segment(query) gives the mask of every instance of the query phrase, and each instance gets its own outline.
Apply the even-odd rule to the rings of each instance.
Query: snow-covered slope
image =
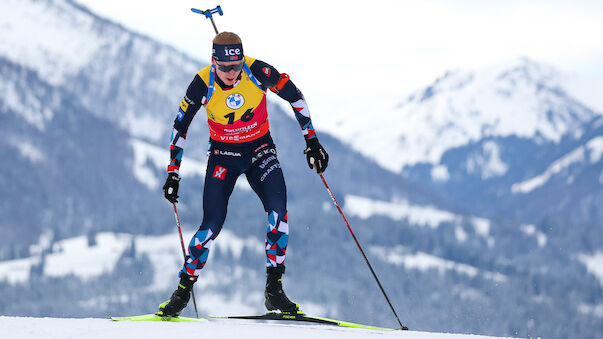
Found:
[[[483,339],[502,338],[487,336],[422,332],[410,331],[392,331],[388,332],[372,330],[354,329],[317,325],[303,325],[287,323],[261,323],[248,321],[228,320],[215,320],[198,323],[134,322],[121,322],[117,323],[106,319],[64,319],[40,318],[0,317],[0,326],[4,338],[9,339],[34,338],[57,339],[73,338],[84,339],[106,339],[109,335],[112,339],[153,338],[187,338],[191,337],[214,338],[238,338],[255,339],[276,338],[299,339],[314,338],[327,339],[401,338],[410,339]]]
[[[0,57],[30,69],[46,82],[55,87],[61,87],[76,94],[84,107],[101,118],[110,120],[134,136],[157,142],[165,140],[168,133],[167,123],[174,118],[169,112],[177,111],[178,98],[182,96],[183,89],[201,66],[192,59],[168,46],[161,44],[141,35],[132,33],[91,13],[72,1],[58,0],[24,1],[8,0],[0,2],[0,12],[11,15],[4,15],[0,27]],[[22,111],[26,117],[39,111],[43,105],[33,105],[34,112]],[[119,90],[108,88],[106,83],[120,83]],[[170,66],[174,67],[171,73],[161,70]],[[44,120],[38,117],[35,122],[39,124]],[[16,93],[12,97],[20,98]]]
[[[91,63],[95,54],[102,48],[108,46],[114,37],[110,35],[96,35],[90,34],[96,23],[95,18],[86,13],[71,10],[72,5],[63,1],[55,1],[49,0],[30,2],[32,1],[5,0],[0,3],[0,12],[4,13],[2,20],[2,33],[0,37],[0,56],[19,63],[24,66],[34,67],[40,76],[53,85],[62,85],[71,76],[75,75]]]
[[[554,176],[559,174],[564,171],[567,171],[570,166],[583,163],[595,164],[599,162],[603,154],[603,136],[598,136],[589,140],[583,145],[573,150],[554,162],[542,173],[532,178],[512,185],[511,189],[513,193],[528,193],[545,184]],[[598,183],[603,184],[603,170],[599,177]],[[573,176],[567,176],[567,181],[569,184],[573,180]]]

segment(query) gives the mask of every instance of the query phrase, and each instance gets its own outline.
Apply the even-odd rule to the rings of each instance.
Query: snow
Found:
[[[134,170],[134,175],[137,179],[151,190],[154,190],[160,186],[166,178],[163,177],[159,178],[155,175],[159,169],[162,173],[167,173],[167,167],[170,158],[169,149],[167,145],[163,148],[147,142],[133,138],[130,141],[134,154],[134,160],[133,164]],[[184,157],[182,161],[182,167],[180,173],[181,177],[189,177],[198,176],[205,177],[206,162],[192,159]],[[153,164],[153,168],[148,166]]]
[[[383,167],[396,172],[402,172],[405,166],[411,166],[418,163],[439,164],[442,156],[447,150],[468,145],[487,138],[515,136],[522,138],[539,138],[551,142],[559,142],[564,135],[571,133],[597,115],[564,96],[563,86],[564,82],[560,72],[548,66],[522,58],[477,70],[448,72],[427,87],[411,94],[405,100],[394,103],[383,95],[375,98],[364,98],[359,106],[354,100],[355,107],[336,110],[334,114],[321,120],[321,128],[344,140],[355,149],[366,156],[375,160]],[[503,175],[509,166],[502,161],[496,144],[487,142],[484,146],[484,156],[469,164],[485,178]],[[441,172],[436,172],[436,178],[445,178]]]
[[[344,210],[351,215],[364,219],[377,215],[386,216],[397,221],[405,219],[412,225],[423,226],[428,226],[434,228],[445,222],[453,222],[457,219],[456,215],[450,212],[438,209],[432,206],[421,206],[412,204],[407,200],[402,200],[394,202],[380,201],[353,195],[346,195],[344,201]]]
[[[456,226],[455,229],[455,238],[456,238],[458,242],[463,242],[467,240],[468,236],[466,232],[464,231],[462,227],[458,226]]]
[[[581,162],[584,160],[584,147],[579,147],[579,148],[571,152],[553,163],[544,173],[533,178],[519,183],[513,184],[510,189],[514,193],[528,193],[543,185],[554,175],[559,173],[573,164]]]
[[[207,338],[234,338],[263,339],[267,337],[295,339],[320,338],[337,339],[393,338],[418,339],[486,339],[495,337],[475,335],[437,333],[410,331],[382,331],[339,327],[324,325],[307,325],[279,322],[258,322],[242,320],[213,320],[189,323],[183,322],[114,322],[107,319],[85,318],[87,319],[12,317],[1,316],[0,322],[3,338],[10,339],[32,338],[63,339],[119,339],[144,338],[148,339],[181,338],[188,338],[192,335]]]
[[[544,173],[522,182],[516,183],[511,186],[511,190],[514,194],[523,193],[523,194],[528,193],[548,182],[554,175],[558,174],[567,169],[572,165],[577,164],[584,163],[588,157],[593,164],[601,160],[603,153],[603,136],[599,136],[591,139],[583,146],[577,148],[554,162],[546,169]]]
[[[40,257],[31,257],[29,258],[19,259],[15,260],[0,262],[0,281],[2,280],[7,282],[11,284],[15,284],[28,281],[32,266],[40,264]]]
[[[72,274],[82,279],[90,279],[99,275],[112,272],[123,251],[128,248],[131,241],[131,236],[122,234],[116,234],[108,233],[98,233],[95,238],[96,244],[93,246],[88,246],[88,241],[87,237],[82,236],[61,241],[53,245],[52,254],[46,256],[45,264],[43,270],[44,274],[48,276],[57,277],[64,276]]]
[[[466,275],[472,278],[477,276],[478,274],[497,282],[504,282],[508,279],[502,274],[482,271],[476,267],[448,260],[422,252],[411,253],[408,249],[399,245],[392,248],[373,246],[369,249],[373,254],[386,262],[396,266],[402,266],[408,269],[415,269],[423,271],[427,271],[433,269],[437,270],[441,275],[447,271],[454,271],[458,273]]]
[[[136,179],[151,190],[155,190],[163,184],[166,175],[170,157],[168,146],[160,147],[153,144],[133,137],[130,141],[134,154],[133,161],[133,172]],[[207,165],[207,159],[197,160],[184,156],[179,173],[182,178],[199,176],[204,178]],[[246,180],[237,180],[235,188],[251,192],[251,188]],[[161,173],[162,177],[158,177],[157,173]]]
[[[442,210],[430,205],[425,206],[413,204],[404,199],[391,201],[392,202],[376,200],[354,195],[346,195],[344,201],[344,210],[350,215],[358,217],[362,219],[367,219],[373,216],[386,216],[396,221],[405,220],[410,224],[422,227],[427,226],[432,228],[436,228],[441,224],[447,222],[456,224],[458,226],[463,220],[463,216],[444,210]],[[488,219],[476,217],[468,217],[476,233],[488,239],[490,247],[492,245],[493,239],[489,235],[491,223]],[[465,238],[466,234],[457,232],[457,239],[461,241]]]
[[[15,87],[16,83],[13,79],[8,78],[3,75],[0,79],[0,93],[2,93],[2,103],[9,109],[20,114],[20,115],[25,121],[39,130],[44,132],[46,122],[51,120],[54,116],[54,112],[48,107],[48,102],[42,103],[40,98],[38,96],[28,95],[20,89]],[[51,100],[54,98],[45,98],[45,100]]]
[[[173,283],[174,277],[182,264],[182,254],[177,232],[156,236],[134,236],[130,234],[118,234],[107,232],[102,232],[95,235],[95,243],[92,247],[88,245],[88,238],[83,236],[65,239],[52,244],[51,252],[45,254],[43,272],[47,276],[59,277],[72,274],[84,280],[93,278],[105,273],[112,272],[117,262],[124,252],[134,243],[137,255],[147,255],[153,265],[154,276],[149,291],[160,291],[170,287]],[[260,253],[264,252],[264,242],[251,237],[245,238],[239,237],[229,230],[222,230],[220,234],[220,241],[215,241],[212,250],[227,253],[238,259],[246,249]],[[32,266],[40,264],[40,255],[34,255],[30,257],[0,262],[0,281],[6,281],[12,284],[21,283],[28,280]],[[203,284],[210,285],[216,285],[222,282],[233,279],[233,277],[208,275],[204,280]],[[184,230],[184,237],[188,241],[194,232]],[[166,272],[174,272],[174,275],[166,274]]]
[[[591,255],[587,254],[582,254],[578,255],[578,260],[583,263],[586,267],[588,272],[596,277],[599,281],[603,288],[603,251],[599,251]]]
[[[578,310],[581,314],[594,316],[599,318],[603,318],[603,304],[593,305],[583,303],[578,306]]]
[[[525,224],[527,225],[521,225],[520,229],[523,233],[527,235],[536,237],[537,243],[539,247],[543,247],[546,245],[547,241],[547,237],[543,232],[538,230],[535,225],[529,224]]]
[[[21,138],[8,139],[10,145],[17,149],[20,155],[28,160],[32,164],[38,164],[46,159],[42,151],[37,147],[30,142]]]
[[[489,235],[491,224],[490,220],[483,218],[475,217],[471,217],[470,219],[472,223],[477,234],[478,234],[484,237],[488,237]]]
[[[494,141],[486,141],[483,146],[483,154],[475,154],[467,160],[467,164],[466,165],[468,173],[472,173],[480,171],[482,179],[488,179],[497,176],[502,176],[508,171],[508,165],[503,162],[500,158],[500,152],[499,147]]]
[[[589,151],[590,157],[589,157],[592,164],[596,163],[600,161],[603,155],[603,136],[593,138],[586,143],[586,147]]]
[[[449,180],[450,179],[450,175],[447,167],[443,165],[437,165],[432,168],[431,172],[431,176],[434,181],[439,182],[445,182]]]
[[[133,149],[134,154],[133,161],[133,172],[136,179],[150,189],[148,190],[156,190],[160,185],[161,181],[162,180],[155,175],[156,169],[167,168],[167,164],[169,163],[170,156],[168,148],[161,148],[143,141],[131,138],[130,143]],[[155,168],[148,167],[149,161]]]
[[[120,124],[122,127],[126,127],[131,135],[138,138],[145,138],[149,140],[160,140],[165,139],[164,131],[167,124],[159,119],[154,118],[154,116],[149,114],[140,114],[140,112],[135,111],[133,107],[124,112],[124,116]]]
[[[32,67],[43,78],[53,85],[62,85],[67,77],[77,73],[90,63],[94,55],[103,45],[109,43],[109,37],[102,39],[100,35],[89,34],[96,19],[84,12],[70,10],[66,8],[72,6],[68,3],[59,1],[53,2],[38,1],[2,0],[0,4],[0,13],[11,13],[2,17],[0,40],[0,57],[4,57],[16,63]]]

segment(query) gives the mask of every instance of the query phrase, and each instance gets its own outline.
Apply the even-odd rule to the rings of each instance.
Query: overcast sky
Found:
[[[220,4],[225,14],[214,18],[219,31],[234,31],[242,37],[246,54],[270,63],[282,72],[287,72],[304,93],[312,108],[313,97],[324,110],[327,97],[337,100],[359,100],[378,94],[400,96],[429,83],[449,69],[473,69],[524,56],[550,64],[564,71],[595,80],[603,78],[603,1],[513,1],[459,0],[395,1],[391,0],[357,1],[259,1],[237,0],[220,1],[162,0],[75,0],[97,13],[136,31],[170,44],[195,57],[208,61],[211,49],[211,40],[215,34],[210,22],[204,16],[192,13],[190,7],[206,10]]]

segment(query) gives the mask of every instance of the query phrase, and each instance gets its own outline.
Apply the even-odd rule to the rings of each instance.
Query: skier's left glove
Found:
[[[177,203],[179,198],[178,193],[179,184],[180,178],[178,174],[173,172],[169,173],[163,188],[165,198],[172,203]]]
[[[321,173],[325,171],[328,165],[329,155],[315,137],[312,139],[306,140],[306,144],[307,146],[304,152],[306,155],[308,164],[310,169],[316,169],[317,173]]]

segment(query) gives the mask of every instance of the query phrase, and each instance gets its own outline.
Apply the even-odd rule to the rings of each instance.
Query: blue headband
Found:
[[[214,59],[218,61],[226,62],[243,60],[243,56],[244,57],[242,44],[228,44],[230,45],[213,44],[213,50],[212,54]]]

